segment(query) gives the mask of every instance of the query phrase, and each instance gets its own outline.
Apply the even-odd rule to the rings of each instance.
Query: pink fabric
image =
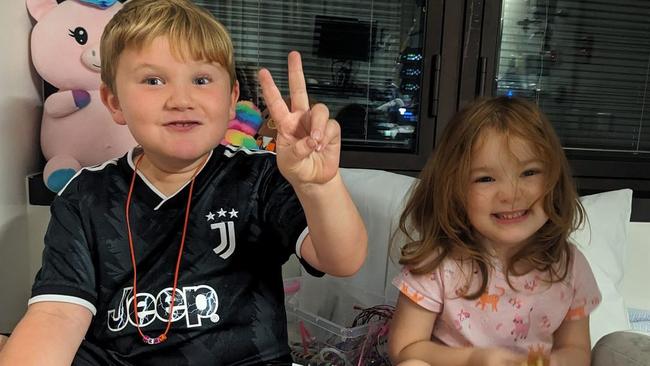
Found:
[[[499,346],[521,353],[549,354],[552,347],[553,334],[565,318],[572,320],[583,318],[589,315],[600,302],[601,296],[589,265],[582,253],[573,247],[574,260],[566,281],[549,285],[542,280],[542,274],[536,270],[520,277],[510,277],[515,290],[509,286],[500,270],[492,272],[486,294],[475,300],[466,300],[457,295],[464,284],[464,275],[470,271],[468,263],[461,265],[449,258],[434,272],[427,275],[413,275],[405,268],[393,279],[393,283],[405,295],[424,308],[438,314],[433,331],[432,340],[454,347],[472,346],[481,347]],[[471,289],[479,288],[478,275],[474,273]],[[501,268],[497,262],[495,268]]]

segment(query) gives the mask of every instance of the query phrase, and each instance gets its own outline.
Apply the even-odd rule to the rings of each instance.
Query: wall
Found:
[[[0,273],[0,332],[11,331],[25,310],[32,280],[32,267],[29,241],[25,181],[26,175],[37,171],[40,157],[40,150],[38,146],[38,136],[41,107],[38,76],[34,74],[30,66],[29,53],[29,35],[32,25],[26,9],[24,1],[3,1],[0,13],[0,23],[2,27],[0,34],[0,71]]]

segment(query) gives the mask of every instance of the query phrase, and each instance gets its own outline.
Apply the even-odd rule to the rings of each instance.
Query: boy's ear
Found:
[[[118,124],[122,125],[126,125],[126,121],[122,112],[117,95],[114,94],[106,84],[102,82],[100,86],[100,96],[103,103],[108,109],[114,121]]]
[[[239,84],[236,80],[232,87],[230,105],[229,116],[230,120],[231,120],[235,119],[236,115],[236,104],[238,100],[239,96]]]

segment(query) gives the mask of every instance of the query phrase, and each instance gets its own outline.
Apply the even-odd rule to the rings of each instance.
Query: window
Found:
[[[502,7],[502,28],[497,77],[497,94],[517,95],[535,100],[553,121],[566,149],[634,154],[643,155],[650,153],[650,96],[648,88],[648,78],[650,74],[650,29],[647,24],[650,19],[650,3],[642,0],[605,1],[551,0],[504,0]]]
[[[650,94],[649,86],[650,76],[650,2],[642,0],[603,1],[599,0],[489,0],[485,2],[485,13],[480,53],[484,60],[497,60],[486,70],[488,87],[492,94],[521,96],[537,102],[554,124],[571,164],[581,193],[586,194],[612,189],[629,188],[634,189],[633,219],[648,221],[650,217]],[[481,3],[481,0],[467,0],[473,3]]]
[[[256,0],[196,1],[211,10],[231,31],[240,68],[253,70],[266,65],[274,75],[282,92],[286,94],[286,53],[294,48],[302,52],[309,92],[313,99],[326,103],[341,125],[343,137],[342,165],[418,172],[434,147],[436,137],[456,110],[477,96],[504,94],[518,95],[538,102],[554,123],[584,191],[628,186],[638,191],[650,191],[650,139],[648,82],[650,78],[650,30],[646,25],[650,15],[650,2],[643,0],[606,1],[602,0],[406,0],[262,1]],[[250,95],[256,99],[257,88],[251,71]],[[342,39],[337,48],[331,40]]]
[[[439,52],[440,42],[434,39],[427,43],[428,50],[424,49],[428,18],[439,20],[429,30],[439,28],[441,23],[441,1],[434,1],[438,6],[428,6],[423,0],[410,0],[260,1],[256,0],[208,1],[194,0],[214,14],[230,30],[234,45],[238,70],[247,82],[242,85],[242,98],[251,99],[259,105],[263,104],[254,74],[259,67],[268,67],[282,93],[288,95],[286,72],[286,58],[289,51],[296,50],[301,52],[308,90],[313,101],[327,103],[331,115],[341,124],[343,149],[342,160],[345,166],[355,165],[357,156],[365,156],[357,165],[368,167],[368,162],[374,161],[373,167],[389,168],[391,159],[399,159],[403,167],[419,169],[432,149],[435,121],[429,105],[430,63]],[[431,18],[431,11],[438,12]]]

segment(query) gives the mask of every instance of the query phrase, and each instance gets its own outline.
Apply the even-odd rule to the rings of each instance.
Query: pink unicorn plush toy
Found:
[[[99,41],[105,25],[123,5],[115,0],[67,0],[58,5],[56,0],[25,0],[29,12],[36,21],[31,37],[32,62],[37,72],[43,79],[57,88],[58,92],[48,96],[44,103],[41,131],[41,146],[43,154],[47,161],[43,174],[45,183],[50,190],[58,192],[80,168],[95,165],[122,155],[136,144],[127,127],[115,124],[99,97],[100,69]]]

